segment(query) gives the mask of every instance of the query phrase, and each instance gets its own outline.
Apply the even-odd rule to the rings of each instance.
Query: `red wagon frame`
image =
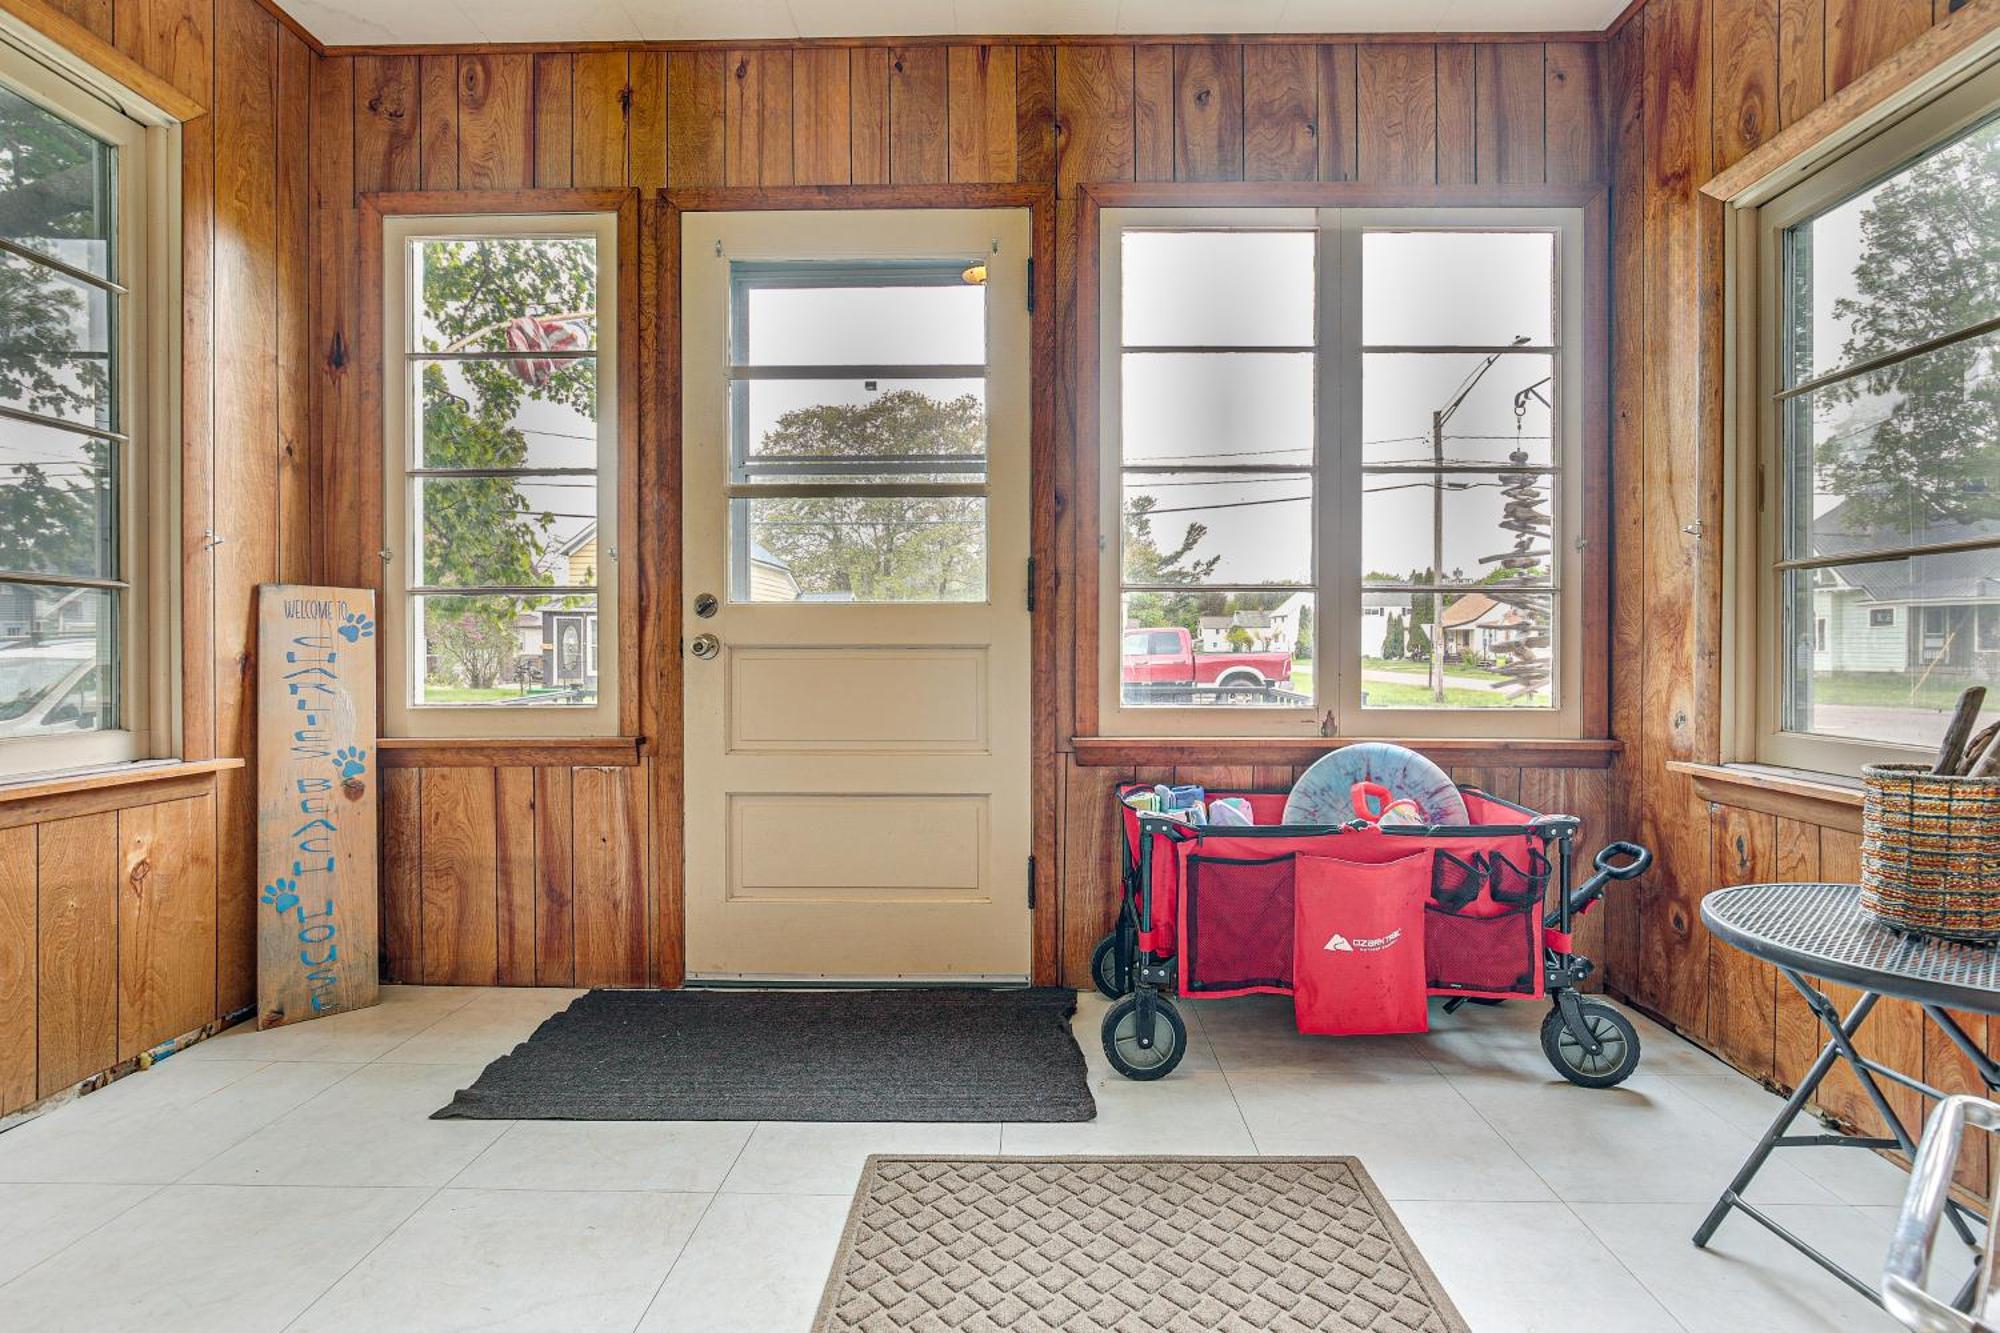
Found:
[[[1091,968],[1098,991],[1118,1001],[1104,1019],[1104,1046],[1112,1065],[1131,1078],[1157,1078],[1172,1070],[1185,1046],[1185,1028],[1168,994],[1194,1001],[1255,993],[1295,994],[1290,965],[1291,892],[1298,856],[1324,856],[1352,863],[1381,863],[1429,853],[1432,890],[1424,905],[1426,994],[1447,997],[1447,1012],[1465,1003],[1548,997],[1552,1003],[1541,1033],[1546,1054],[1564,1077],[1589,1086],[1611,1086],[1637,1065],[1638,1035],[1624,1014],[1578,990],[1596,965],[1572,949],[1572,924],[1613,882],[1634,879],[1651,865],[1651,852],[1632,842],[1613,842],[1597,853],[1590,878],[1573,888],[1577,817],[1542,814],[1472,787],[1461,787],[1473,824],[1378,827],[1363,820],[1333,825],[1282,825],[1285,790],[1215,791],[1208,796],[1244,798],[1258,822],[1250,826],[1196,825],[1129,806],[1125,798],[1152,785],[1133,782],[1117,789],[1124,837],[1121,904],[1117,927],[1097,945]],[[1282,929],[1265,929],[1259,921],[1283,921]]]

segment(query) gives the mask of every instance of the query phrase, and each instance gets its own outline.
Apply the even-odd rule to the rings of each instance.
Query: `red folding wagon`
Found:
[[[1595,965],[1572,950],[1571,925],[1616,881],[1632,880],[1651,866],[1651,852],[1632,842],[1612,842],[1596,854],[1590,878],[1573,887],[1574,842],[1582,822],[1572,815],[1538,813],[1471,787],[1460,787],[1471,823],[1464,825],[1282,824],[1287,791],[1211,791],[1206,796],[1247,800],[1252,826],[1202,825],[1132,808],[1124,798],[1152,786],[1131,784],[1117,790],[1124,827],[1123,890],[1118,925],[1096,947],[1091,966],[1096,989],[1116,1001],[1103,1022],[1103,1044],[1109,1062],[1128,1078],[1153,1080],[1169,1073],[1185,1054],[1186,1029],[1175,1002],[1262,993],[1292,995],[1300,1031],[1339,1035],[1425,1031],[1429,997],[1446,996],[1446,1007],[1548,997],[1552,1004],[1540,1030],[1543,1050],[1558,1073],[1579,1085],[1608,1088],[1628,1078],[1639,1058],[1639,1037],[1624,1013],[1578,990]]]

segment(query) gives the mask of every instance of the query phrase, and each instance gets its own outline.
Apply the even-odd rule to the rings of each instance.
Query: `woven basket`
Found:
[[[1861,865],[1862,906],[1895,927],[1928,935],[1980,942],[2000,941],[2000,779],[1936,776],[1920,765],[1889,764],[1864,767],[1865,792]]]

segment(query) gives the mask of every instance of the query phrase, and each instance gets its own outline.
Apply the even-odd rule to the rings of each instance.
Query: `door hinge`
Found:
[[[1028,873],[1027,878],[1027,894],[1028,906],[1031,911],[1036,908],[1036,858],[1031,855],[1027,862]]]
[[[1037,600],[1037,562],[1035,557],[1030,556],[1027,561],[1026,610],[1032,613],[1036,610]]]
[[[1026,302],[1026,310],[1032,315],[1035,311],[1036,305],[1035,260],[1031,256],[1027,261],[1026,268],[1027,283]]]

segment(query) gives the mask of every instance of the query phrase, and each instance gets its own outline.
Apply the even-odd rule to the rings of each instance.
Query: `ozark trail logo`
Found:
[[[1382,937],[1351,940],[1339,933],[1334,933],[1323,947],[1324,951],[1341,952],[1372,952],[1384,950],[1396,944],[1404,932],[1399,928]]]

